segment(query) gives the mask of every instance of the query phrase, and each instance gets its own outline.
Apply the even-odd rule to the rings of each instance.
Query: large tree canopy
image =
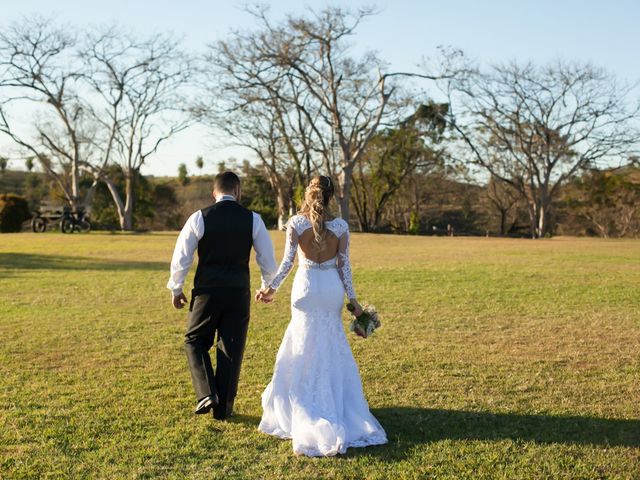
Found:
[[[541,237],[549,232],[549,213],[561,185],[583,168],[612,160],[618,161],[635,148],[639,137],[632,122],[638,117],[639,106],[630,104],[630,88],[618,85],[613,78],[604,71],[588,65],[558,63],[546,66],[510,64],[494,66],[485,71],[477,71],[448,83],[448,91],[454,107],[449,119],[470,153],[470,160],[490,173],[493,177],[510,185],[517,190],[527,203],[531,224],[532,236]]]
[[[74,207],[87,204],[98,181],[106,182],[112,193],[123,229],[131,229],[134,194],[132,183],[147,158],[156,152],[161,143],[185,128],[191,121],[184,108],[187,103],[184,93],[192,72],[188,59],[175,40],[161,34],[140,40],[115,28],[100,30],[78,30],[59,25],[49,19],[22,20],[0,33],[0,130],[24,151],[26,157],[35,157],[46,173],[54,180],[68,202]],[[124,200],[109,178],[107,166],[117,164],[122,171],[127,183]],[[89,173],[94,179],[93,185],[82,195],[80,177]],[[29,118],[20,117],[20,111],[28,112]]]

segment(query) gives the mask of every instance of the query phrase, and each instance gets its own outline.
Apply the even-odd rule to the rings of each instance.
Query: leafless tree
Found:
[[[353,170],[385,116],[394,87],[388,85],[387,77],[381,71],[386,67],[375,53],[367,53],[358,59],[350,53],[348,41],[363,19],[375,13],[372,8],[364,8],[353,12],[338,8],[329,7],[319,12],[299,17],[289,16],[281,25],[273,26],[263,12],[255,12],[264,29],[281,41],[270,45],[272,56],[292,77],[301,82],[312,99],[317,113],[314,122],[328,148],[325,157],[325,169],[337,176],[339,185],[338,196],[342,218],[348,221]],[[332,161],[334,148],[337,154],[335,167]]]
[[[486,202],[488,206],[487,210],[498,214],[498,226],[500,235],[506,235],[515,228],[518,221],[518,207],[522,200],[521,195],[510,185],[492,176],[486,186]]]
[[[323,162],[323,157],[330,147],[325,144],[325,136],[318,131],[317,109],[305,85],[274,57],[273,47],[283,40],[279,35],[268,29],[251,32],[235,32],[227,39],[211,45],[204,62],[202,86],[206,94],[197,109],[199,119],[222,133],[229,142],[252,150],[260,161],[277,199],[279,226],[283,225],[293,201],[291,193],[296,185],[304,185]]]
[[[234,139],[236,144],[248,148],[254,152],[261,163],[262,168],[276,197],[276,203],[278,211],[278,228],[283,228],[287,218],[289,210],[292,205],[291,191],[293,187],[294,178],[296,170],[291,161],[291,156],[287,149],[287,133],[281,130],[281,123],[280,110],[276,108],[266,108],[260,101],[244,107],[241,115],[236,112],[228,112],[228,123],[220,125],[220,129]]]
[[[123,229],[132,229],[135,178],[147,158],[155,153],[163,142],[188,126],[190,120],[183,110],[185,104],[183,92],[191,74],[191,68],[175,40],[159,34],[141,41],[114,28],[95,33],[70,34],[71,28],[57,25],[50,19],[23,20],[0,33],[0,131],[38,160],[47,174],[54,179],[69,203],[74,207],[87,203],[98,181],[105,181],[112,194]],[[107,166],[115,163],[121,168],[125,179],[125,196],[124,200],[107,174]],[[94,181],[82,199],[79,182],[84,173],[92,174]],[[15,115],[20,108],[31,116],[28,121]],[[32,125],[32,131],[23,125]]]
[[[550,230],[549,213],[561,185],[583,168],[618,159],[636,148],[639,136],[632,123],[637,119],[640,105],[630,105],[631,86],[621,86],[606,72],[588,65],[558,63],[542,67],[531,64],[520,65],[515,63],[495,66],[448,82],[447,87],[451,103],[456,107],[448,118],[470,153],[472,162],[486,170],[494,177],[516,189],[526,202],[531,225],[531,233],[534,238],[544,237]]]
[[[0,131],[11,139],[29,155],[38,159],[43,169],[56,183],[71,206],[76,207],[85,203],[80,190],[81,165],[92,163],[92,146],[89,140],[95,133],[94,126],[88,117],[81,98],[81,70],[74,58],[77,39],[63,27],[53,26],[48,19],[36,18],[15,23],[0,33]],[[30,129],[24,127],[24,119],[19,118],[18,112],[29,115]]]
[[[134,182],[141,168],[148,158],[156,153],[161,144],[190,125],[191,117],[185,109],[187,104],[186,89],[192,78],[193,68],[187,56],[181,49],[178,41],[168,36],[157,35],[141,40],[115,28],[109,28],[99,33],[89,34],[81,54],[85,67],[83,78],[90,87],[90,98],[84,105],[100,128],[93,143],[100,153],[100,163],[98,167],[87,165],[96,178],[105,182],[116,204],[120,225],[123,230],[129,230],[133,228]],[[116,164],[121,168],[125,181],[124,199],[103,167],[111,163]]]
[[[229,108],[242,111],[250,103],[260,103],[265,109],[276,108],[284,115],[275,115],[285,120],[278,123],[278,136],[286,144],[285,154],[294,160],[294,164],[304,166],[307,176],[314,165],[321,164],[327,174],[337,177],[339,185],[338,194],[341,216],[348,221],[353,172],[378,128],[385,123],[390,123],[407,114],[407,104],[391,100],[402,76],[413,75],[433,79],[433,76],[386,71],[386,64],[374,53],[367,53],[359,57],[353,56],[349,41],[362,21],[376,12],[371,7],[353,11],[340,8],[328,7],[320,11],[300,16],[287,16],[282,22],[272,23],[265,8],[248,9],[260,24],[256,30],[247,32],[234,32],[230,39],[213,46],[214,54],[212,63],[216,65],[218,77],[227,79],[227,88],[222,90],[222,97],[229,95],[238,97]],[[282,155],[275,160],[282,161]]]

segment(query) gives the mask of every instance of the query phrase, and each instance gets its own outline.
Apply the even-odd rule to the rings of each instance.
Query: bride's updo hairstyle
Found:
[[[305,215],[311,222],[314,235],[314,245],[317,249],[321,249],[325,236],[325,232],[324,221],[332,216],[328,207],[331,199],[335,191],[333,182],[330,177],[321,175],[312,178],[305,190],[304,199],[302,206],[299,213]]]

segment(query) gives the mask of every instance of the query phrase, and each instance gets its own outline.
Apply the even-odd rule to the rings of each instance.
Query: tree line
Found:
[[[498,220],[493,233],[529,235],[536,239],[553,233],[557,219],[570,209],[602,235],[630,235],[634,230],[636,185],[625,173],[637,161],[639,104],[634,102],[632,86],[621,83],[604,70],[589,64],[559,61],[546,65],[513,62],[483,67],[456,49],[440,48],[437,56],[410,72],[393,71],[376,52],[356,53],[352,42],[361,23],[376,12],[369,8],[350,10],[331,7],[274,21],[265,8],[247,8],[255,27],[230,33],[197,55],[187,55],[179,42],[167,35],[140,39],[116,27],[79,31],[41,19],[21,21],[0,32],[0,131],[21,147],[28,161],[36,161],[72,206],[91,203],[95,191],[108,191],[122,229],[132,229],[141,168],[167,139],[195,123],[206,125],[216,134],[252,151],[258,162],[256,171],[270,187],[279,228],[284,224],[311,176],[321,171],[337,179],[338,213],[364,231],[425,232],[430,202],[445,197],[448,187],[484,183],[480,197],[463,199],[477,215],[479,203]],[[454,217],[448,224],[477,234],[489,228]],[[28,120],[18,115],[25,104],[31,105]]]

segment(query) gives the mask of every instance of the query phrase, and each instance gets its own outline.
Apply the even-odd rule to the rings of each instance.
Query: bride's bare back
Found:
[[[302,233],[299,237],[299,246],[306,258],[317,263],[323,263],[333,258],[337,255],[339,247],[339,239],[329,230],[325,228],[325,238],[320,250],[317,249],[313,243],[314,239],[313,229],[309,228]]]
[[[301,255],[305,259],[315,263],[322,264],[335,258],[335,267],[344,287],[344,291],[358,312],[361,308],[356,299],[353,287],[349,257],[349,230],[347,222],[339,218],[335,218],[325,222],[325,238],[319,251],[314,244],[314,236],[311,223],[307,217],[299,214],[290,218],[287,227],[285,250],[282,262],[270,284],[266,296],[271,296],[277,290],[293,267],[296,253],[301,250]],[[308,267],[303,261],[302,268]]]

